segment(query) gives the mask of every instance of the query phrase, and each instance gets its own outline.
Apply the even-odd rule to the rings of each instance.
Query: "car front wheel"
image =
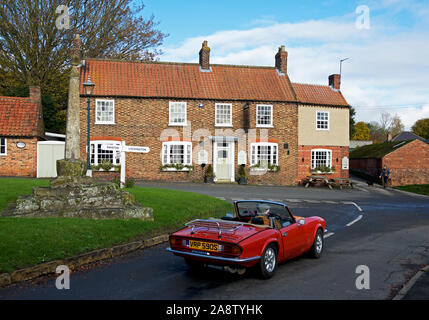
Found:
[[[323,233],[321,229],[318,229],[312,246],[309,252],[311,257],[317,259],[321,256],[323,251],[324,245]]]
[[[274,245],[269,245],[264,251],[261,258],[260,263],[260,271],[262,278],[266,279],[270,278],[274,275],[277,265],[277,253],[276,249]]]

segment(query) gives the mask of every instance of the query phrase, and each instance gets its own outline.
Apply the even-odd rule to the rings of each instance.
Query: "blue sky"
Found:
[[[332,0],[317,1],[235,0],[204,1],[184,0],[145,0],[144,16],[153,14],[160,23],[159,28],[170,35],[162,47],[164,54],[158,58],[162,61],[197,62],[202,40],[208,40],[211,48],[211,59],[213,63],[260,65],[274,65],[274,56],[279,45],[285,45],[289,53],[288,72],[292,81],[297,82],[326,84],[328,75],[338,72],[338,59],[350,56],[343,66],[342,92],[350,104],[357,107],[357,120],[364,121],[378,120],[383,111],[399,115],[408,129],[417,119],[429,116],[429,1],[401,0],[342,1]],[[357,29],[356,24],[359,15],[355,11],[359,5],[365,5],[369,8],[370,29]]]

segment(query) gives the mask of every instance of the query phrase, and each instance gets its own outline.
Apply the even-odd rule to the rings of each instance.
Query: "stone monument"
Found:
[[[128,219],[135,218],[143,220],[153,220],[153,209],[144,207],[137,202],[132,194],[120,189],[116,183],[97,183],[90,177],[85,176],[86,168],[86,162],[81,160],[80,149],[80,82],[79,69],[81,58],[81,41],[78,34],[73,42],[73,47],[71,59],[72,70],[70,75],[69,96],[67,114],[65,154],[65,160],[57,160],[57,171],[58,177],[50,181],[50,187],[35,187],[32,194],[20,196],[16,202],[11,204],[2,212],[2,216],[21,217],[73,217],[97,219]]]

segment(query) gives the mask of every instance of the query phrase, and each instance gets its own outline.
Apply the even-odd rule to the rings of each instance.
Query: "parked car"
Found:
[[[263,278],[268,278],[272,277],[279,262],[285,261],[306,253],[317,259],[322,255],[324,245],[324,233],[326,225],[325,220],[316,216],[304,218],[293,215],[288,207],[283,203],[261,200],[234,201],[235,213],[230,213],[221,219],[210,218],[206,220],[198,219],[187,223],[184,228],[172,234],[169,239],[171,247],[166,250],[184,258],[190,268],[197,268],[207,265],[219,265],[232,272],[244,273],[247,268],[254,267],[258,268]]]

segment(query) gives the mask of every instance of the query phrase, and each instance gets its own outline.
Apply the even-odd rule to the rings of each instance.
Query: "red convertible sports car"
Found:
[[[205,220],[199,219],[187,223],[184,228],[170,235],[170,246],[167,250],[179,256],[183,257],[190,267],[199,267],[205,265],[219,265],[232,272],[244,273],[246,268],[255,267],[259,269],[263,278],[269,278],[273,276],[278,263],[298,256],[308,252],[313,258],[319,258],[322,254],[324,243],[323,236],[326,225],[325,220],[317,216],[305,218],[294,216],[286,205],[282,203],[260,200],[234,201],[235,214],[229,213],[221,219],[212,218]]]

